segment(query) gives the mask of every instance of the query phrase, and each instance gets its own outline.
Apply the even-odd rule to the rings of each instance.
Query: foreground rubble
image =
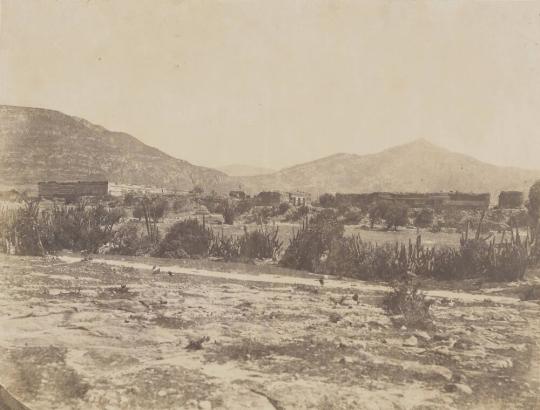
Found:
[[[540,357],[536,343],[540,334],[540,305],[507,297],[444,293],[433,304],[434,325],[421,330],[400,327],[380,309],[381,287],[343,281],[341,286],[321,286],[317,280],[308,278],[247,281],[214,271],[209,275],[174,273],[151,274],[151,269],[114,266],[89,261],[70,263],[43,259],[0,256],[0,383],[12,396],[32,409],[174,409],[397,409],[446,409],[469,408],[498,409],[539,409]]]

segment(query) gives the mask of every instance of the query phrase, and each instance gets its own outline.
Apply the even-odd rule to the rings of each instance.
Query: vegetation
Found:
[[[431,301],[426,298],[425,294],[420,291],[418,283],[411,280],[404,280],[395,284],[392,291],[385,296],[383,300],[383,307],[388,314],[395,315],[400,315],[400,320],[397,322],[410,328],[424,328],[430,325],[432,320],[430,312]]]
[[[433,209],[423,208],[416,215],[414,221],[414,225],[419,228],[425,228],[429,227],[433,224],[434,218],[434,213]]]
[[[0,228],[0,236],[2,240],[2,245],[7,252],[23,255],[40,255],[62,249],[85,250],[95,252],[103,245],[111,240],[113,236],[113,229],[123,216],[123,211],[118,208],[108,208],[101,204],[97,205],[88,205],[85,201],[80,201],[73,205],[67,206],[54,205],[52,209],[40,211],[39,200],[23,199],[23,205],[15,210],[4,210],[1,215]]]
[[[325,209],[320,213],[310,219],[306,218],[300,230],[294,233],[286,250],[280,262],[282,266],[295,269],[314,271],[318,270],[323,254],[329,250],[333,242],[343,237],[344,229],[343,223],[339,221],[335,212],[329,209]]]
[[[239,237],[225,236],[223,233],[214,237],[209,252],[211,256],[218,257],[228,260],[240,260],[267,259],[271,258],[275,261],[278,257],[282,247],[282,243],[278,238],[279,228],[271,228],[265,226],[254,231],[249,231],[245,227],[243,235]]]
[[[203,257],[208,255],[213,236],[212,230],[205,225],[204,220],[202,224],[197,219],[189,219],[177,223],[172,226],[160,243],[155,256],[175,258],[198,257]]]

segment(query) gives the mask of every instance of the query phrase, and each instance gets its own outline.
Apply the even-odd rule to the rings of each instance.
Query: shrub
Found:
[[[344,224],[349,225],[356,225],[360,224],[364,216],[362,209],[354,207],[348,207],[340,211],[343,216],[342,220]]]
[[[386,223],[387,229],[392,229],[396,230],[400,226],[404,226],[408,224],[408,212],[409,210],[407,205],[403,203],[391,203],[386,209],[382,216]]]
[[[336,213],[330,209],[326,209],[309,220],[304,222],[300,230],[294,233],[280,263],[283,266],[295,269],[314,271],[318,269],[323,254],[329,250],[333,241],[338,240],[343,237],[344,227],[342,223],[338,221]]]
[[[172,208],[176,213],[193,209],[193,204],[189,197],[178,197],[173,200]]]
[[[237,201],[234,207],[235,214],[239,216],[245,214],[250,211],[253,207],[253,201],[250,199],[246,199],[239,201]]]
[[[254,231],[248,232],[246,228],[244,234],[240,239],[240,256],[244,258],[255,259],[266,259],[271,258],[276,260],[282,248],[282,242],[279,238],[279,228],[269,228],[265,226]]]
[[[415,217],[414,222],[415,227],[424,228],[431,226],[433,224],[434,216],[434,211],[428,208],[424,208],[419,211]]]
[[[226,202],[219,207],[219,211],[223,217],[224,219],[224,223],[228,225],[233,225],[234,223],[235,217],[235,213],[233,208],[229,202]]]
[[[287,221],[296,222],[294,221],[299,221],[307,217],[310,213],[310,208],[304,205],[297,208],[290,208],[286,214],[285,219]]]
[[[193,219],[178,222],[173,225],[160,243],[155,255],[156,256],[176,258],[195,257],[203,257],[207,255],[212,241],[213,235],[211,230],[197,220]]]
[[[370,225],[372,229],[376,223],[380,223],[386,214],[387,210],[390,205],[387,201],[377,201],[369,206],[368,211],[370,221]]]
[[[508,240],[499,243],[489,242],[483,239],[470,239],[463,237],[460,247],[456,249],[447,247],[435,248],[423,247],[420,235],[415,244],[409,242],[408,246],[396,243],[379,245],[362,241],[359,236],[343,237],[334,240],[330,246],[326,260],[318,266],[319,270],[329,274],[335,274],[363,279],[394,280],[406,277],[409,272],[419,276],[447,280],[482,277],[487,280],[510,281],[522,279],[530,262],[535,257],[534,248],[529,246],[527,239],[523,244],[517,233]]]
[[[97,251],[98,248],[111,240],[113,236],[113,227],[119,222],[123,215],[123,210],[115,208],[108,208],[101,204],[94,206],[88,206],[86,202],[79,202],[74,205],[66,206],[54,206],[52,210],[40,210],[39,201],[33,200],[26,200],[24,205],[18,209],[7,212],[4,216],[5,221],[0,224],[0,235],[15,253],[27,255],[42,255],[48,252],[64,249]]]
[[[291,208],[291,205],[287,202],[283,202],[278,206],[277,213],[278,215],[282,215],[286,214]]]
[[[124,255],[140,255],[149,254],[152,252],[153,248],[151,241],[143,232],[141,225],[135,222],[129,222],[119,227],[119,228],[114,234],[112,241],[112,253]]]
[[[250,232],[244,226],[244,232],[242,236],[236,237],[223,235],[223,233],[214,237],[210,249],[210,255],[223,258],[226,260],[247,259],[267,259],[271,258],[276,260],[282,248],[282,242],[279,238],[279,228],[269,228],[266,226]]]
[[[319,202],[318,200],[320,206],[324,208],[332,208],[336,206],[336,199],[334,195],[327,193],[320,195],[319,200]]]
[[[392,291],[385,296],[382,303],[383,307],[388,314],[401,316],[401,322],[399,323],[411,328],[425,328],[429,326],[432,320],[430,312],[430,308],[432,301],[426,299],[425,294],[419,290],[419,285],[410,280],[406,280],[394,284]]]

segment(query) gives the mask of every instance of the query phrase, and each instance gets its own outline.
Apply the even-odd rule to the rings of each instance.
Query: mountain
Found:
[[[380,191],[411,192],[437,192],[441,191],[488,192],[495,194],[502,190],[527,190],[534,181],[540,177],[540,171],[527,170],[509,167],[501,167],[482,162],[472,157],[449,151],[422,139],[407,144],[394,147],[375,154],[361,155],[341,153],[310,162],[290,167],[269,175],[241,178],[241,182],[246,190],[253,192],[263,190],[303,190],[316,194],[328,192],[358,193]]]
[[[135,184],[185,190],[199,184],[208,189],[224,186],[228,177],[219,171],[194,165],[166,154],[155,148],[146,145],[130,135],[119,132],[113,132],[82,119],[66,115],[60,112],[44,109],[9,106],[0,106],[0,183],[3,187],[34,186],[38,181],[51,180],[62,181],[104,178],[117,183]]]
[[[268,168],[254,166],[242,164],[232,164],[227,166],[217,167],[216,169],[230,176],[253,176],[269,174],[276,172],[275,170]]]

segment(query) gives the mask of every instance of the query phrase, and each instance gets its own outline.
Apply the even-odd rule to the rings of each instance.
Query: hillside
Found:
[[[32,185],[43,180],[54,180],[58,181],[94,178],[105,178],[111,181],[122,183],[164,187],[175,189],[191,189],[194,184],[200,184],[208,189],[223,185],[228,176],[218,171],[193,165],[188,162],[172,157],[155,148],[146,145],[130,135],[123,133],[110,131],[81,119],[50,110],[9,106],[0,106],[0,184],[5,187],[10,186]]]
[[[230,176],[250,176],[263,175],[270,174],[276,172],[275,170],[267,168],[248,165],[242,164],[232,164],[220,167],[217,167],[216,169]]]
[[[417,140],[411,143],[391,148],[375,154],[366,155],[338,154],[284,169],[270,175],[242,178],[243,185],[250,191],[265,189],[293,190],[299,189],[314,193],[333,192],[361,192],[384,191],[432,192],[453,190],[467,192],[490,192],[495,195],[501,190],[513,189],[526,190],[540,175],[540,171],[526,170],[517,168],[501,167],[485,163],[466,155],[452,152],[423,140]]]

